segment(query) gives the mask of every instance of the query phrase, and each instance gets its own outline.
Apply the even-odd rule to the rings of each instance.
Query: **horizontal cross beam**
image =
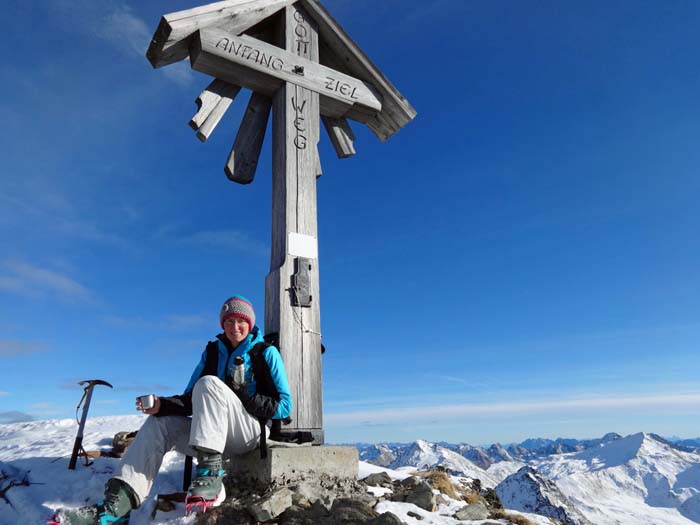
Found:
[[[190,61],[193,69],[237,85],[243,86],[271,97],[286,81],[318,93],[321,97],[321,114],[334,118],[347,117],[363,122],[373,119],[382,107],[382,103],[372,87],[367,83],[247,35],[238,36],[219,29],[206,29],[195,33],[190,51]]]
[[[225,0],[165,15],[160,22],[147,52],[147,58],[156,69],[187,58],[190,41],[192,34],[203,28],[225,24],[229,31],[240,34],[294,2],[294,0]]]

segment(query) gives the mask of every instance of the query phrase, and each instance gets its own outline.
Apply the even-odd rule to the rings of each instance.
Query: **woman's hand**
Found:
[[[159,397],[154,396],[154,406],[148,409],[144,409],[139,398],[136,399],[136,406],[137,410],[141,411],[145,414],[150,415],[154,415],[158,413],[160,409],[161,403]]]

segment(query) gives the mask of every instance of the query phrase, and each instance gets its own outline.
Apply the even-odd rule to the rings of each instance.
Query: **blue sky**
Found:
[[[355,158],[338,160],[325,136],[320,144],[324,173],[318,184],[322,319],[325,429],[328,442],[430,439],[469,443],[510,442],[534,436],[594,437],[612,431],[697,436],[700,407],[700,280],[699,209],[700,125],[699,3],[690,1],[565,2],[328,0],[325,5],[418,110],[418,118],[384,145],[358,124]],[[262,319],[270,230],[270,145],[268,136],[254,184],[244,187],[228,183],[222,170],[247,98],[238,99],[208,143],[201,144],[186,124],[196,110],[194,99],[210,81],[184,63],[153,71],[143,55],[161,14],[193,6],[189,1],[12,0],[4,7],[6,47],[0,85],[2,174],[0,180],[0,357],[0,421],[70,417],[80,396],[77,380],[102,377],[116,388],[97,390],[91,415],[132,414],[134,395],[182,391],[206,342],[216,335],[219,304],[235,292],[249,296]]]

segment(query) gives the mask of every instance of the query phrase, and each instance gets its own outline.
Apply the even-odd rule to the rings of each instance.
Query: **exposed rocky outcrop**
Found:
[[[484,502],[478,502],[471,504],[464,507],[455,513],[454,518],[461,520],[483,520],[489,518],[491,511]]]
[[[544,477],[532,468],[527,466],[507,478],[496,487],[495,491],[503,505],[508,509],[537,514],[558,520],[564,525],[592,525],[568,500],[560,491],[554,482]]]
[[[404,524],[400,517],[390,512],[377,511],[379,503],[386,502],[385,506],[397,502],[414,504],[418,508],[405,514],[418,521],[424,520],[427,512],[436,512],[442,503],[451,504],[454,510],[455,500],[465,503],[454,515],[458,520],[486,520],[501,506],[493,490],[481,492],[481,485],[478,480],[456,483],[444,472],[437,470],[423,472],[401,480],[394,480],[384,472],[373,474],[362,480],[332,479],[328,477],[313,477],[300,481],[275,484],[271,486],[245,486],[232,480],[225,481],[229,496],[222,506],[198,517],[197,524],[218,525],[251,525],[261,523],[284,525],[400,525]],[[370,488],[380,496],[369,493]],[[489,500],[483,496],[489,492]]]

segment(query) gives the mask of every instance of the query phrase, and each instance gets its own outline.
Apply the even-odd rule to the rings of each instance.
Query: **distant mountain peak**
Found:
[[[650,439],[645,433],[638,433],[621,438],[600,447],[585,450],[573,456],[572,459],[577,460],[585,460],[590,466],[591,470],[599,470],[626,464],[638,456],[645,442]]]

